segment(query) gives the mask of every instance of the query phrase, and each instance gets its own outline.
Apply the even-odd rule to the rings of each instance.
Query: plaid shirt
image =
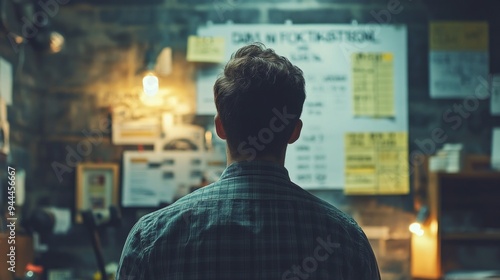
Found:
[[[331,205],[317,198],[290,181],[287,170],[283,167],[269,162],[253,162],[232,163],[224,172],[219,181],[202,188],[180,199],[170,206],[142,217],[131,230],[123,250],[117,274],[117,280],[203,279],[209,280],[266,279],[301,280],[305,279],[366,280],[379,280],[380,276],[375,257],[366,236],[354,220]]]

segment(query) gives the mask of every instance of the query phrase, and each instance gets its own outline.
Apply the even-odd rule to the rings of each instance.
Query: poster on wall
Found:
[[[430,37],[429,70],[430,96],[433,98],[465,98],[474,94],[476,89],[482,80],[487,80],[489,71],[489,53],[488,46],[489,42],[488,27],[488,22],[445,21],[430,22]]]
[[[113,112],[112,125],[112,142],[116,145],[138,145],[149,144],[154,145],[161,136],[161,123],[160,118],[143,116],[143,115],[136,117],[131,115],[129,111],[122,108],[120,110],[116,110]]]
[[[13,80],[13,73],[12,64],[6,60],[4,58],[0,57],[0,97],[2,97],[6,103],[8,105],[12,105],[12,100]]]
[[[188,38],[188,42],[186,60],[193,62],[200,62],[219,63],[223,62],[224,58],[225,50],[224,51],[225,43],[223,37],[214,37],[210,36],[206,37],[190,36]]]
[[[401,25],[296,24],[272,24],[258,25],[236,24],[221,24],[202,27],[198,28],[198,36],[224,37],[225,61],[239,48],[250,43],[258,41],[282,55],[303,70],[306,83],[306,92],[307,96],[301,118],[304,124],[301,136],[298,141],[288,147],[285,165],[293,181],[306,189],[345,189],[345,162],[344,137],[346,133],[359,133],[408,132],[407,45],[407,26]],[[216,115],[212,88],[218,74],[222,72],[224,62],[213,66],[200,68],[197,73],[197,113],[201,115]]]

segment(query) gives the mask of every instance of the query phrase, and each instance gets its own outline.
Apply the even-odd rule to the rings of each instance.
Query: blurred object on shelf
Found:
[[[429,166],[429,170],[433,172],[439,172],[439,171],[451,173],[456,173],[461,171],[463,167],[463,144],[445,144],[442,149],[438,150],[435,156],[430,156]]]

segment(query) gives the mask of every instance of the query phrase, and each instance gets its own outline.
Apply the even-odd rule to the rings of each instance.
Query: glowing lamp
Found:
[[[429,216],[429,208],[426,206],[422,206],[418,212],[417,214],[416,221],[409,226],[409,231],[418,236],[423,236],[424,232],[423,225],[427,220]]]
[[[159,87],[159,81],[157,77],[154,74],[150,73],[143,78],[143,89],[146,96],[154,96],[158,93]]]

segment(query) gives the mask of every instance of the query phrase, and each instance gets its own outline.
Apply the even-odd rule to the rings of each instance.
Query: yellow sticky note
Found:
[[[394,100],[394,78],[393,53],[353,53],[351,58],[352,64],[353,97],[354,115],[361,116],[378,118],[385,117],[392,117],[395,115]]]
[[[408,133],[404,132],[371,133],[365,132],[363,133],[347,133],[344,138],[345,148],[345,194],[407,194],[409,190],[408,149]]]
[[[469,22],[465,21],[442,21],[438,22],[431,22],[429,28],[430,49],[436,51],[488,51],[489,37],[488,24],[487,22],[473,21]]]
[[[224,61],[225,53],[225,41],[223,37],[207,37],[189,36],[188,38],[187,57],[187,61],[196,62],[202,62],[219,63]]]

